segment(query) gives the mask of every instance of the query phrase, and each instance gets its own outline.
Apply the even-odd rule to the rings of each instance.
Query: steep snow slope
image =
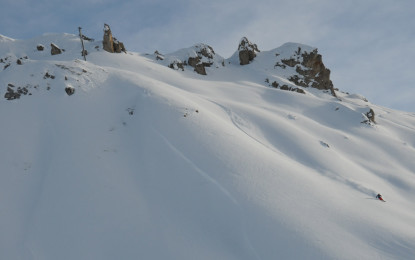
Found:
[[[11,64],[0,72],[0,166],[0,259],[356,259],[410,259],[415,254],[415,179],[415,114],[396,111],[365,102],[361,96],[337,92],[339,99],[318,90],[306,89],[306,95],[270,88],[264,81],[264,76],[273,76],[272,72],[263,72],[272,64],[265,52],[260,54],[252,64],[240,66],[231,62],[218,69],[210,68],[207,77],[188,70],[175,71],[155,61],[152,56],[134,53],[110,54],[95,48],[100,42],[85,42],[88,50],[87,62],[81,60],[79,39],[74,35],[45,35],[28,41],[6,39],[0,43],[0,58],[9,58],[0,65]],[[16,100],[5,100],[8,84],[28,90]],[[369,105],[376,113],[376,125],[362,124]],[[66,51],[60,55],[50,56],[49,42],[53,42]],[[382,193],[387,204],[373,199],[378,192]],[[43,53],[36,50],[37,43],[45,46]],[[72,96],[67,95],[65,88],[76,89]],[[21,57],[22,65],[16,63]]]

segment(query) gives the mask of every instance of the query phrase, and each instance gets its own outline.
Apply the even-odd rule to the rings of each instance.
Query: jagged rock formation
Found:
[[[104,28],[103,45],[103,49],[108,52],[112,53],[114,52],[113,41],[112,33],[109,26],[110,25],[104,24]]]
[[[206,69],[207,67],[216,66],[214,67],[224,66],[224,59],[215,53],[215,52],[211,46],[204,44],[198,44],[189,48],[180,50],[177,52],[164,56],[160,55],[158,52],[154,54],[156,59],[167,62],[167,66],[173,69],[179,69],[184,70],[186,66],[192,67],[195,72],[201,75],[207,75]]]
[[[288,58],[281,58],[274,67],[278,67],[284,69],[288,66],[295,69],[296,73],[287,79],[295,84],[295,85],[303,87],[312,87],[317,89],[330,91],[333,96],[337,96],[336,95],[332,81],[330,79],[330,70],[326,68],[322,61],[322,56],[319,54],[317,49],[309,50],[304,50],[299,45],[292,55]]]
[[[62,53],[62,49],[59,48],[56,44],[52,43],[51,44],[51,55],[57,55]]]
[[[240,42],[238,48],[239,53],[239,57],[240,65],[244,65],[248,64],[256,57],[256,53],[259,52],[260,52],[256,44],[251,43],[246,37],[243,37]]]
[[[103,49],[108,52],[113,53],[115,52],[116,53],[126,52],[126,50],[123,43],[119,41],[114,37],[113,38],[111,30],[109,26],[110,25],[104,24],[104,28],[103,45]]]
[[[196,45],[195,48],[197,56],[195,57],[189,57],[188,60],[188,64],[193,67],[195,72],[202,75],[207,75],[206,72],[205,67],[210,67],[213,63],[212,59],[215,54],[215,53],[212,47],[208,46],[209,45],[199,44],[201,45]],[[203,61],[203,60],[207,60],[208,61]]]

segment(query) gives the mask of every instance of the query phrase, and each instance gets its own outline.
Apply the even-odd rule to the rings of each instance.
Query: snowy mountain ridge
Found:
[[[79,37],[71,34],[47,34],[30,40],[16,40],[0,35],[0,159],[1,168],[0,181],[0,259],[370,259],[409,259],[414,255],[415,241],[415,179],[415,114],[390,109],[372,104],[360,95],[344,93],[335,89],[316,48],[291,42],[270,51],[261,51],[244,37],[234,55],[226,60],[204,43],[169,54],[111,53],[102,50],[102,41],[83,41],[88,54],[84,62]],[[386,203],[375,200],[376,193],[382,193]],[[52,44],[62,51],[52,56]]]

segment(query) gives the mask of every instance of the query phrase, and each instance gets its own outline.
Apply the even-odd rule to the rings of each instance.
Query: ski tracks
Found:
[[[238,205],[238,203],[235,199],[227,190],[208,174],[196,165],[182,152],[171,143],[165,136],[155,129],[153,130],[159,135],[172,151],[173,151],[178,155],[187,163],[201,176],[216,187],[229,199],[235,204]]]
[[[248,124],[243,118],[239,116],[230,109],[214,101],[210,100],[208,100],[212,103],[216,105],[220,108],[226,113],[233,124],[233,125],[245,135],[257,143],[269,150],[275,153],[282,154],[284,154],[283,153],[266,144],[246,131],[243,126]]]

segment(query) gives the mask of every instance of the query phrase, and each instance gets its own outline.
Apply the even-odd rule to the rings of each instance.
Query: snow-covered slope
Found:
[[[244,66],[225,60],[225,66],[209,67],[206,77],[189,70],[173,70],[153,55],[131,53],[111,54],[101,50],[101,42],[84,42],[89,53],[86,63],[81,56],[81,45],[77,36],[56,34],[23,41],[0,36],[0,166],[0,259],[411,259],[415,253],[415,114],[392,110],[372,104],[359,95],[336,92],[337,96],[312,88],[304,88],[304,94],[274,88],[268,83],[275,81],[291,84],[280,70],[274,70],[276,54],[284,55],[285,50],[311,47],[289,44],[268,52],[260,52],[252,63]],[[51,56],[49,47],[52,42],[65,50],[62,54]],[[365,123],[370,107],[376,114],[376,123]],[[381,192],[387,202],[383,203],[373,197]],[[37,51],[37,45],[43,45],[44,51]]]

